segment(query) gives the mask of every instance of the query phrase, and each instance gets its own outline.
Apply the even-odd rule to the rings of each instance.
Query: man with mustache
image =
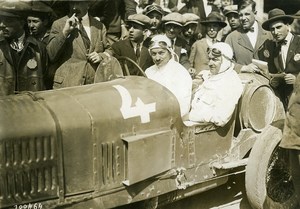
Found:
[[[294,19],[291,15],[286,15],[284,11],[280,9],[276,8],[270,11],[269,10],[268,19],[262,25],[263,29],[270,31],[274,39],[265,41],[264,45],[260,49],[259,54],[261,59],[268,62],[268,69],[271,77],[270,84],[278,95],[283,103],[285,108],[287,109],[289,98],[293,90],[293,86],[295,82],[296,78],[300,71],[300,37],[291,33],[291,25]]]
[[[149,50],[151,56],[155,64],[147,69],[145,72],[148,78],[153,80],[159,83],[164,86],[174,94],[179,102],[181,115],[182,116],[188,113],[190,106],[191,97],[192,91],[192,81],[191,77],[188,72],[181,64],[174,60],[175,53],[171,47],[171,42],[167,36],[163,35],[157,35],[152,38],[150,43]]]
[[[69,1],[69,7],[70,11],[68,15],[61,18],[55,21],[54,22],[51,28],[47,49],[55,74],[54,79],[53,88],[59,88],[82,85],[94,83],[95,72],[99,64],[103,59],[107,59],[110,55],[104,51],[109,47],[106,38],[106,29],[103,23],[88,14],[90,1]]]
[[[256,65],[252,63],[252,59],[259,59],[258,55],[258,51],[264,42],[264,41],[268,39],[272,39],[271,34],[263,29],[260,23],[256,21],[256,2],[252,0],[241,0],[238,4],[238,10],[241,27],[231,33],[226,37],[225,42],[229,44],[232,48],[234,53],[234,57],[236,64],[234,69],[238,72],[256,72],[261,71]]]
[[[29,9],[24,2],[13,2],[6,1],[0,3],[0,64],[0,96],[8,95],[16,93],[20,91],[36,91],[45,90],[45,79],[47,71],[47,64],[48,60],[45,45],[33,37],[26,35],[24,28],[25,24],[25,12]]]
[[[124,40],[120,40],[112,45],[112,54],[117,58],[121,56],[124,56],[129,58],[136,62],[144,71],[153,64],[151,57],[149,54],[148,49],[145,45],[144,42],[147,33],[150,26],[150,18],[145,15],[141,14],[135,14],[129,16],[126,22],[126,26],[129,33],[128,38]],[[140,71],[134,66],[129,63],[128,67],[131,75],[140,75]]]

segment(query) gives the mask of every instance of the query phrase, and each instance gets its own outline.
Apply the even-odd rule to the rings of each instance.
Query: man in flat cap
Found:
[[[104,51],[109,47],[106,38],[106,29],[103,23],[88,14],[89,5],[89,1],[69,1],[69,15],[63,17],[55,21],[52,25],[49,38],[49,42],[47,48],[50,60],[55,70],[56,68],[54,79],[53,88],[59,88],[82,85],[94,83],[95,71],[102,60],[109,58],[109,54]]]
[[[51,24],[51,18],[53,14],[53,11],[51,7],[44,3],[39,1],[32,1],[28,3],[30,7],[30,10],[26,13],[28,13],[27,18],[27,23],[29,34],[33,36],[37,39],[43,42],[47,45],[49,40],[49,36]]]
[[[198,25],[200,18],[199,16],[192,13],[184,13],[183,16],[185,20],[185,24],[183,25],[183,29],[182,33],[183,37],[187,42],[187,46],[188,54],[190,53],[190,49],[193,44],[198,38],[199,37],[198,33],[196,33]]]
[[[47,52],[44,44],[32,37],[26,35],[24,27],[26,25],[24,12],[28,9],[23,2],[1,2],[0,7],[0,58],[1,62],[0,69],[0,96],[9,95],[21,91],[36,91],[45,90],[45,79],[47,72],[47,65],[48,61],[47,56]]]
[[[271,34],[267,31],[263,30],[260,23],[256,21],[256,2],[252,0],[241,0],[238,4],[238,9],[239,17],[241,25],[239,29],[235,30],[226,37],[225,42],[229,44],[232,48],[234,53],[234,58],[236,62],[235,69],[238,73],[243,72],[258,72],[261,70],[251,61],[254,59],[258,59],[258,50],[262,45],[266,39],[272,39]]]
[[[151,28],[150,26],[151,35],[161,34],[162,32],[161,24],[162,18],[163,17],[165,13],[162,8],[159,5],[153,4],[145,7],[143,11],[143,14],[147,16],[151,19]]]
[[[179,63],[182,64],[188,71],[190,68],[190,64],[188,58],[187,43],[180,35],[182,31],[183,26],[185,22],[184,18],[183,18],[182,14],[175,12],[174,12],[167,15],[162,18],[163,26],[165,34],[171,41],[171,45],[173,50],[177,54]]]
[[[291,24],[294,19],[291,15],[286,15],[284,11],[280,9],[276,8],[268,12],[268,20],[263,22],[262,26],[265,30],[270,31],[274,39],[265,41],[264,45],[260,49],[259,54],[261,59],[268,62],[268,67],[271,78],[270,80],[270,84],[274,89],[283,103],[286,109],[288,102],[289,98],[293,90],[293,86],[295,82],[296,78],[300,71],[300,40],[299,36],[291,34]]]
[[[218,12],[214,11],[207,16],[206,20],[199,22],[206,27],[206,36],[203,38],[195,42],[192,46],[190,56],[189,58],[191,65],[195,70],[195,75],[197,75],[200,71],[208,69],[208,65],[209,61],[207,51],[207,49],[215,43],[221,41],[217,39],[217,38],[219,31],[227,25],[223,19],[225,18]]]
[[[226,41],[225,40],[227,36],[227,35],[233,31],[237,30],[240,26],[240,22],[239,18],[238,9],[237,5],[230,5],[225,7],[224,8],[223,13],[227,19],[228,24],[223,30],[223,36],[222,41]]]
[[[129,16],[127,22],[126,20],[127,29],[129,32],[128,38],[124,40],[120,40],[112,45],[113,56],[117,57],[124,56],[129,58],[136,62],[140,67],[144,70],[154,64],[150,55],[149,56],[148,48],[144,45],[144,41],[147,33],[150,26],[150,18],[145,15],[141,14],[135,14]],[[129,65],[130,75],[140,75],[139,71],[136,67]]]

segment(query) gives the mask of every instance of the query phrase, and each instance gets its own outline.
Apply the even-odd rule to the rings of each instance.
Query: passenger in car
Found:
[[[180,106],[181,116],[185,115],[189,112],[190,106],[192,87],[192,80],[187,70],[179,63],[174,60],[174,52],[171,47],[171,41],[167,36],[163,35],[157,35],[152,38],[149,48],[149,51],[155,65],[154,65],[145,70],[147,77],[159,83],[164,86],[168,89],[174,94],[178,101]]]
[[[205,70],[207,69],[209,60],[206,51],[208,47],[212,46],[213,43],[221,41],[217,39],[219,31],[227,25],[223,19],[224,17],[218,12],[213,11],[209,14],[205,21],[201,21],[200,23],[204,26],[206,27],[206,33],[205,37],[197,41],[192,45],[191,50],[189,57],[189,62],[190,60],[191,66],[196,70],[195,74],[197,75],[200,71]]]
[[[233,52],[231,48],[228,44],[221,42],[212,45],[208,50],[209,63],[208,64],[210,70],[201,71],[203,80],[203,82],[196,90],[191,105],[191,112],[185,117],[194,122],[207,123],[212,123],[218,126],[224,126],[230,119],[241,95],[243,91],[243,85],[237,73],[233,70],[234,65],[232,61],[233,56]]]

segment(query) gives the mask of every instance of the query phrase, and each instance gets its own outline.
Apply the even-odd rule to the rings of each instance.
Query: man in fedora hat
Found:
[[[300,71],[300,38],[296,35],[291,34],[291,24],[294,19],[291,15],[286,15],[284,11],[280,9],[276,8],[268,12],[268,18],[262,25],[263,29],[270,31],[273,37],[273,40],[267,40],[261,48],[260,51],[260,58],[263,60],[268,62],[268,67],[271,78],[270,80],[270,84],[274,89],[277,94],[278,94],[284,105],[286,109],[287,107],[288,101],[293,89],[293,84],[295,83],[296,77]]]
[[[238,9],[239,17],[241,25],[239,29],[235,30],[226,37],[225,42],[229,44],[232,48],[234,52],[234,58],[236,62],[235,69],[238,72],[256,72],[260,70],[256,65],[252,63],[252,59],[258,59],[258,50],[262,45],[266,39],[273,39],[270,33],[266,31],[262,28],[260,23],[256,21],[256,2],[252,0],[241,0],[238,4]]]
[[[36,91],[45,90],[45,79],[47,71],[47,64],[48,60],[45,45],[33,37],[27,36],[24,29],[25,23],[25,11],[27,11],[27,5],[23,2],[12,2],[6,1],[0,3],[0,58],[1,62],[0,69],[0,96],[12,94],[21,91]]]
[[[167,37],[171,40],[171,45],[178,58],[179,63],[183,65],[186,69],[190,69],[190,64],[188,58],[187,42],[180,36],[182,31],[185,20],[181,13],[173,12],[169,14],[168,14],[162,18],[164,32]]]
[[[129,33],[128,38],[124,40],[120,40],[112,45],[113,56],[117,57],[122,56],[128,57],[134,61],[144,70],[145,70],[153,64],[151,56],[149,55],[148,48],[144,45],[144,41],[146,37],[147,32],[150,25],[150,18],[145,15],[141,14],[135,14],[129,16],[126,22],[126,26]],[[140,75],[140,71],[133,66],[129,66],[130,74],[133,75]]]
[[[39,1],[30,1],[32,2],[28,2],[30,9],[27,13],[27,22],[28,30],[29,34],[33,36],[37,39],[45,43],[46,44],[48,44],[49,35],[50,31],[51,23],[51,18],[53,15],[53,11],[51,7],[44,3]]]
[[[226,26],[227,24],[223,21],[224,18],[219,12],[213,11],[208,16],[205,21],[200,21],[201,24],[206,27],[206,36],[203,38],[195,42],[192,46],[190,55],[189,59],[192,67],[196,70],[195,75],[197,75],[200,71],[209,69],[208,68],[208,62],[209,62],[208,58],[207,49],[215,43],[220,41],[221,40],[217,40],[217,36],[220,30]]]
[[[69,1],[69,14],[53,22],[50,32],[49,41],[47,49],[52,66],[54,68],[55,72],[53,88],[59,88],[89,84],[94,83],[95,71],[102,60],[108,58],[109,54],[104,51],[109,47],[106,38],[106,29],[103,23],[88,14],[88,12],[90,1]]]

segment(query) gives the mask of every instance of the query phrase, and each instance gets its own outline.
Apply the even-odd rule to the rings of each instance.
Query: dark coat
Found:
[[[286,67],[284,68],[280,63],[279,59],[281,59],[279,53],[280,49],[273,40],[267,40],[259,50],[259,58],[264,61],[268,62],[268,67],[271,77],[277,74],[283,73],[290,73],[296,76],[300,73],[300,37],[294,34],[294,37],[290,44],[288,51],[286,62]],[[282,77],[280,84],[275,89],[276,93],[278,93],[284,104],[287,108],[288,100],[293,90],[293,85],[285,83],[284,79]]]
[[[139,62],[138,63],[136,55],[134,49],[134,48],[129,39],[124,39],[126,40],[121,40],[117,42],[112,45],[113,55],[117,58],[121,56],[124,56],[129,58],[136,62],[144,71],[148,68],[154,64],[152,59],[150,55],[147,47],[143,45],[141,49],[141,53]],[[133,66],[129,65],[129,68],[131,75],[141,75],[137,72],[139,71]]]
[[[174,46],[174,51],[177,55],[179,59],[179,63],[185,67],[187,69],[189,69],[191,66],[189,60],[189,58],[188,53],[189,55],[187,41],[181,37],[177,37]]]
[[[28,37],[25,41],[23,50],[20,53],[19,62],[16,63],[13,49],[10,46],[8,42],[4,38],[0,43],[0,96],[6,95],[13,94],[17,91],[36,91],[45,90],[45,80],[47,72],[48,62],[48,58],[46,49],[44,44],[43,44],[32,37]]]
[[[47,50],[49,55],[50,60],[54,66],[55,75],[53,87],[58,88],[81,85],[93,83],[94,81],[94,75],[99,63],[95,64],[89,62],[86,55],[87,53],[83,40],[78,30],[79,29],[74,29],[66,39],[62,33],[68,16],[65,16],[55,21],[52,26],[50,31],[49,42],[47,46]],[[103,53],[108,46],[106,39],[106,30],[105,26],[101,22],[90,16],[91,43],[90,44],[89,52],[96,52],[99,54]]]
[[[294,90],[290,98],[288,109],[286,117],[282,140],[280,146],[284,148],[300,150],[300,98],[300,76],[298,75],[294,86]]]

